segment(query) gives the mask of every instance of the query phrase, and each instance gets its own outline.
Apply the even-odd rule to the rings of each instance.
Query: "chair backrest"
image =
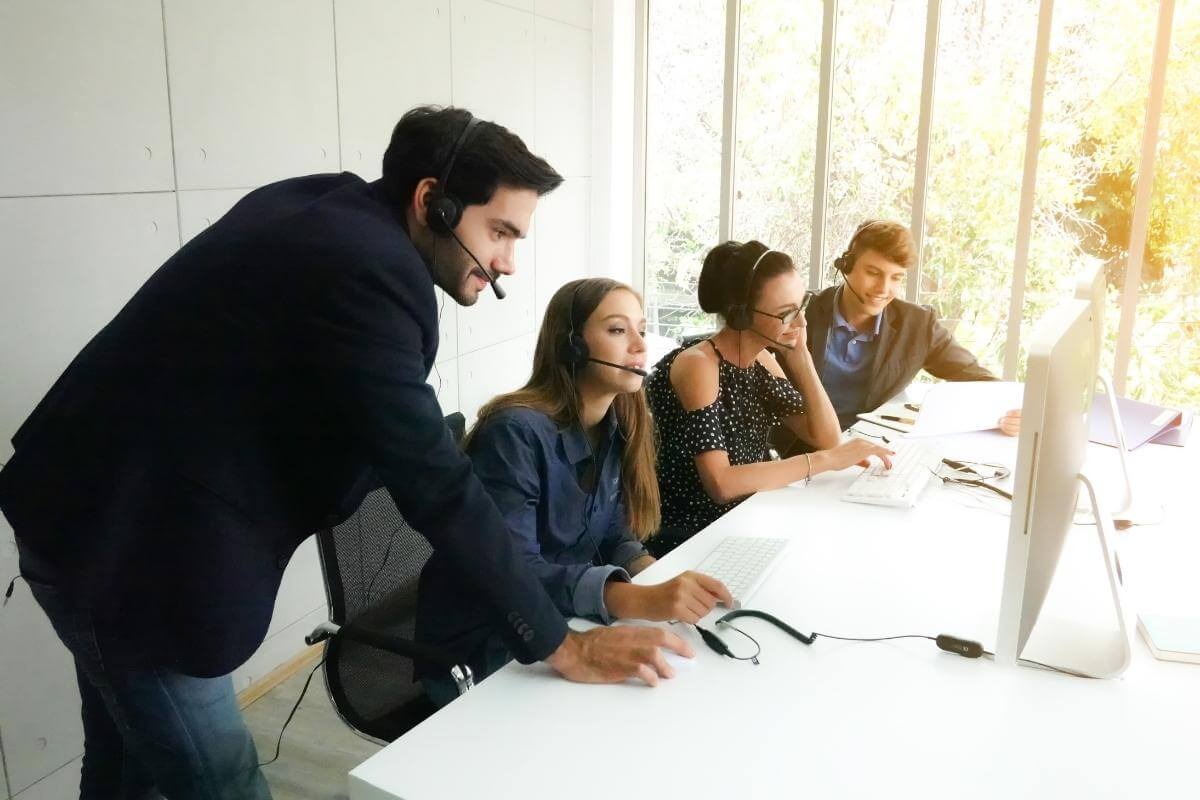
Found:
[[[316,533],[333,623],[344,626],[352,622],[383,633],[411,641],[414,635],[419,575],[432,550],[426,539],[405,521],[385,488],[371,490],[352,517],[335,526]],[[325,656],[326,683],[335,708],[349,726],[374,739],[390,742],[436,710],[414,678],[412,661],[405,657],[338,636],[328,643]],[[465,420],[458,412],[445,419],[457,442],[461,441]]]

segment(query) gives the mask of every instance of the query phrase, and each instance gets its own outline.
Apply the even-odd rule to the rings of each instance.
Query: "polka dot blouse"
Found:
[[[731,466],[766,461],[767,435],[782,419],[803,412],[803,397],[788,380],[774,376],[758,361],[743,369],[726,360],[710,340],[700,346],[711,346],[719,358],[719,387],[716,400],[706,407],[692,411],[684,411],[670,381],[671,365],[684,348],[675,349],[659,362],[647,383],[647,394],[655,422],[658,453],[657,473],[662,501],[662,538],[667,550],[706,526],[743,500],[720,505],[709,498],[702,485],[693,457],[710,450],[726,450]]]

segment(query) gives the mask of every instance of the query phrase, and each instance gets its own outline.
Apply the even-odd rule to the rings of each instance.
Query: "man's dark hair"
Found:
[[[545,160],[531,153],[520,138],[502,126],[492,122],[479,121],[458,154],[444,191],[456,196],[466,205],[487,204],[500,185],[522,189],[533,189],[540,197],[558,187],[564,180]],[[463,108],[430,106],[418,106],[404,114],[395,127],[383,160],[382,184],[389,200],[398,207],[405,207],[411,200],[417,184],[424,178],[440,179],[453,148],[472,116]]]

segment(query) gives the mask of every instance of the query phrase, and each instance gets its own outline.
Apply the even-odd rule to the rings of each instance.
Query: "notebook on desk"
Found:
[[[1192,619],[1146,614],[1139,614],[1137,628],[1156,659],[1200,664],[1200,618]]]

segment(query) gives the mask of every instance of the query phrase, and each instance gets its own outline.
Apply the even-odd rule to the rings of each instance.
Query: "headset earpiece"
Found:
[[[447,236],[458,226],[463,214],[463,207],[458,198],[451,195],[446,195],[435,189],[430,194],[427,206],[427,226],[437,234]]]
[[[590,357],[590,352],[586,340],[577,332],[575,323],[578,295],[582,282],[575,287],[572,293],[569,314],[569,331],[567,337],[561,344],[558,351],[560,363],[573,367],[585,365]]]
[[[880,223],[885,222],[885,220],[869,220],[858,227],[852,237],[844,252],[833,261],[833,268],[844,275],[849,275],[853,268],[854,264],[853,254],[857,241],[863,232],[872,227]]]
[[[427,201],[426,225],[436,234],[446,236],[451,235],[461,221],[464,211],[464,205],[460,199],[447,191],[449,177],[458,156],[473,129],[480,121],[470,115],[468,121],[452,148],[451,153],[441,174]]]
[[[752,326],[752,311],[750,307],[751,299],[750,295],[753,288],[754,280],[758,267],[766,256],[777,251],[767,248],[754,262],[747,275],[741,295],[742,302],[729,305],[725,313],[726,322],[729,328],[736,331],[742,331],[749,330]]]
[[[851,271],[853,267],[852,257],[852,253],[853,239],[850,247],[834,260],[833,265],[836,270],[844,275],[848,275]]]

